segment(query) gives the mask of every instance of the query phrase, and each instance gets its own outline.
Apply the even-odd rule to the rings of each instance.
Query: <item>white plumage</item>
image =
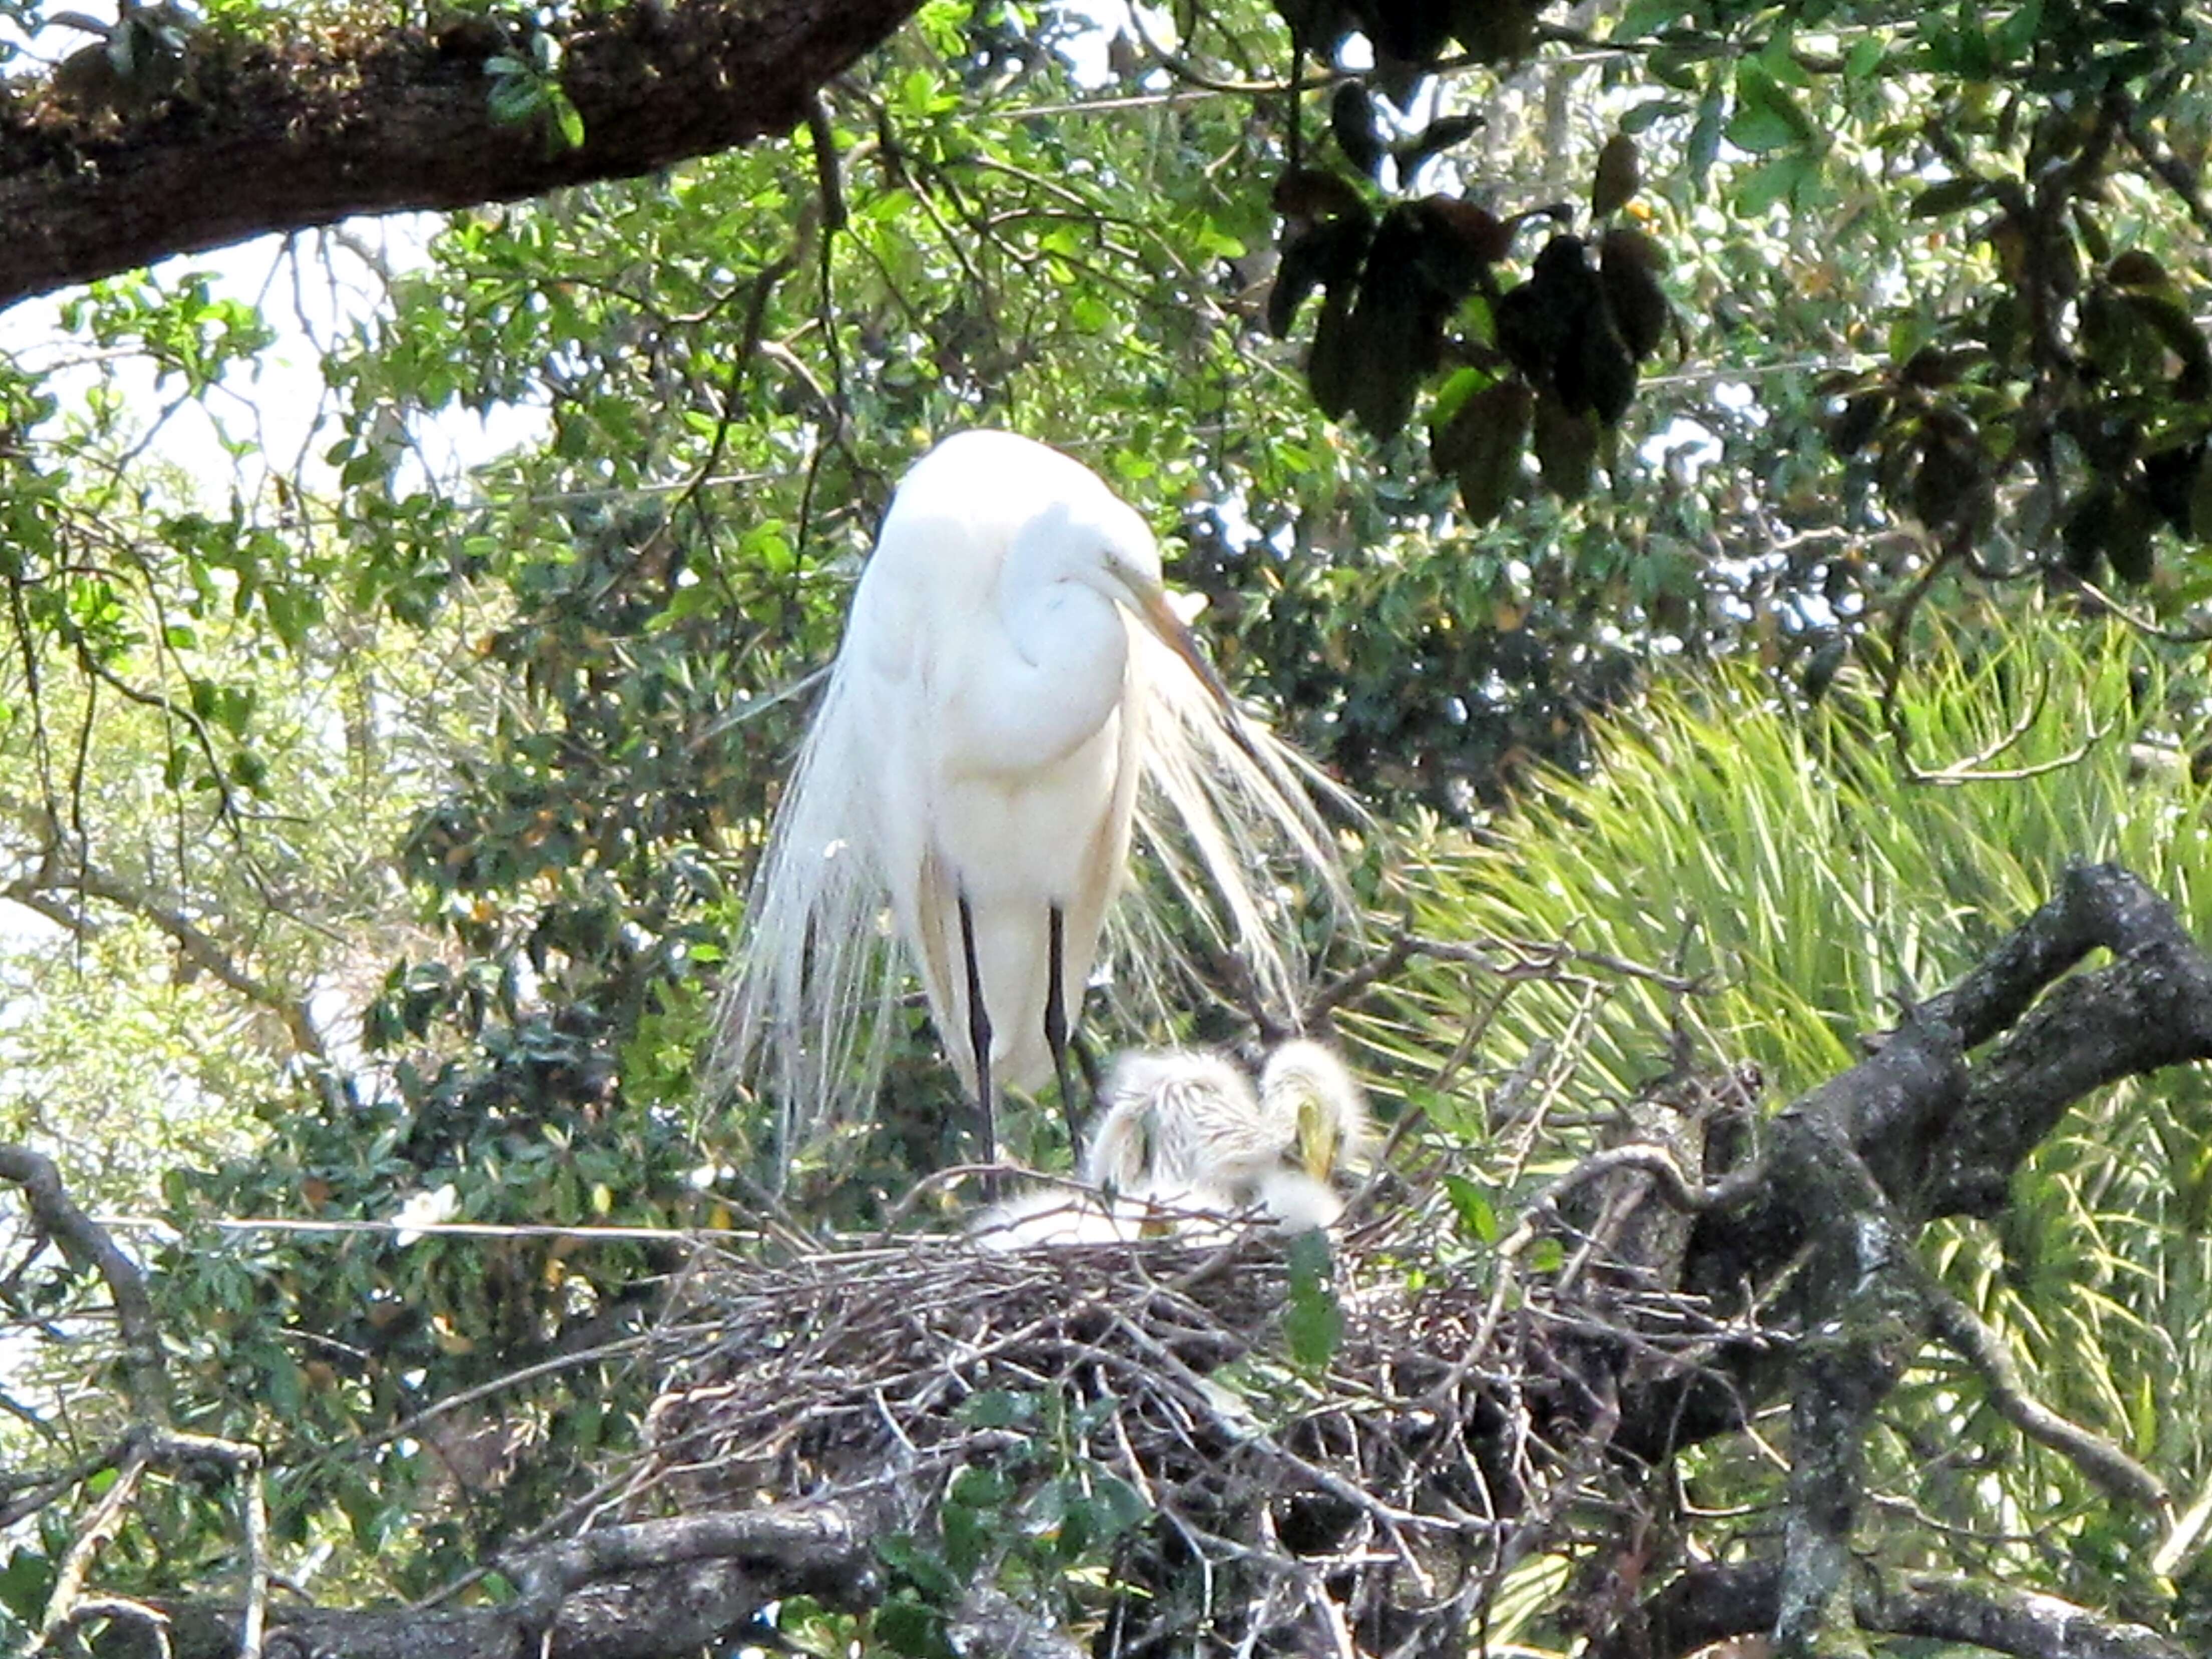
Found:
[[[1118,1057],[1101,1091],[1101,1111],[1081,1164],[1085,1189],[1046,1188],[1018,1194],[981,1212],[968,1231],[980,1245],[993,1249],[1125,1242],[1168,1232],[1191,1243],[1212,1243],[1234,1237],[1231,1218],[1256,1212],[1285,1234],[1333,1226],[1342,1216],[1344,1202],[1332,1183],[1368,1150],[1369,1130],[1362,1090],[1338,1054],[1318,1042],[1296,1038],[1269,1055],[1257,1091],[1243,1071],[1222,1055],[1202,1050],[1130,1051]]]
[[[1334,1224],[1343,1206],[1330,1183],[1366,1146],[1366,1119],[1361,1091],[1338,1055],[1317,1042],[1299,1038],[1279,1047],[1267,1060],[1257,1092],[1243,1072],[1218,1054],[1191,1050],[1138,1052],[1120,1058],[1102,1091],[1102,1112],[1083,1164],[1085,1180],[1103,1189],[1162,1207],[1236,1214],[1257,1208],[1286,1232]]]
[[[1287,1010],[1297,988],[1293,926],[1267,873],[1270,857],[1289,858],[1316,876],[1341,914],[1350,914],[1332,846],[1298,778],[1314,775],[1265,731],[1239,717],[1162,589],[1158,548],[1142,520],[1087,469],[1055,450],[1006,433],[975,431],[945,441],[902,481],[853,601],[844,639],[781,808],[754,890],[720,1022],[719,1057],[728,1073],[769,1088],[781,1105],[783,1153],[828,1120],[860,1116],[874,1098],[902,974],[889,933],[921,977],[944,1049],[982,1111],[989,1153],[991,1092],[1001,1082],[1032,1091],[1054,1075],[1136,835],[1219,949],[1235,953],[1261,994]],[[1127,932],[1132,987],[1155,997],[1174,959],[1161,927],[1140,917]],[[971,973],[989,1033],[979,1066]]]
[[[1336,1051],[1312,1039],[1297,1038],[1280,1044],[1267,1059],[1261,1078],[1260,1096],[1263,1109],[1278,1133],[1286,1133],[1300,1170],[1310,1179],[1324,1183],[1367,1156],[1370,1133],[1363,1091]]]
[[[1248,1198],[1259,1174],[1279,1162],[1283,1145],[1269,1126],[1252,1084],[1242,1071],[1221,1055],[1198,1050],[1127,1051],[1115,1062],[1101,1091],[1102,1110],[1082,1165],[1085,1178],[1096,1186],[1146,1197],[1204,1186]]]
[[[978,1212],[968,1226],[969,1236],[982,1249],[995,1251],[1128,1242],[1140,1236],[1144,1217],[1140,1207],[1095,1193],[1079,1192],[1061,1188],[1042,1187],[1017,1194]]]

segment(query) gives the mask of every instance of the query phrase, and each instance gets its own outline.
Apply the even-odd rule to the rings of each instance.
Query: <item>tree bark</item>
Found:
[[[890,1517],[880,1502],[765,1507],[735,1514],[708,1514],[611,1528],[550,1546],[509,1563],[526,1584],[543,1578],[556,1592],[544,1623],[530,1595],[517,1605],[438,1610],[270,1607],[263,1651],[272,1656],[344,1655],[346,1659],[528,1659],[549,1649],[562,1659],[675,1659],[738,1636],[766,1603],[804,1593],[831,1606],[858,1609],[880,1595],[873,1545]],[[116,1617],[89,1645],[99,1659],[232,1659],[240,1650],[240,1608],[207,1601],[181,1601],[148,1608],[146,1617]]]
[[[562,185],[635,175],[788,131],[805,119],[817,88],[881,41],[913,10],[917,0],[641,0],[613,10],[556,21],[548,30],[561,45],[560,86],[584,120],[583,143],[568,148],[547,119],[502,124],[492,117],[486,62],[502,52],[528,57],[528,41],[492,22],[430,34],[411,27],[364,36],[332,33],[250,42],[204,29],[190,40],[180,90],[133,109],[82,102],[49,88],[0,82],[0,309],[33,295],[264,233],[320,226],[349,215],[456,208],[535,196]]]

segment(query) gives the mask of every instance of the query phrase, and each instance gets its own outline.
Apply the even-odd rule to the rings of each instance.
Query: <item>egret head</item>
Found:
[[[1270,1119],[1287,1130],[1297,1165],[1314,1181],[1326,1182],[1363,1153],[1369,1133],[1363,1092],[1338,1054],[1321,1043],[1303,1037],[1284,1043],[1269,1056],[1262,1073],[1261,1092],[1263,1107]]]
[[[1236,718],[1233,700],[1183,617],[1174,606],[1164,585],[1158,544],[1143,519],[1126,503],[1108,493],[1093,501],[1054,502],[1025,525],[1016,538],[1009,565],[1027,562],[1040,574],[1085,584],[1127,609],[1191,672],[1226,717]]]

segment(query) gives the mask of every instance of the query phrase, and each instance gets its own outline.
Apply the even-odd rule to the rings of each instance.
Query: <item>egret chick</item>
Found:
[[[1327,1046],[1307,1037],[1283,1042],[1269,1056],[1261,1073],[1260,1093],[1264,1111],[1293,1150],[1297,1165],[1309,1179],[1326,1185],[1367,1154],[1370,1131],[1362,1089],[1340,1056]]]
[[[1083,1162],[1085,1181],[1126,1194],[1146,1198],[1204,1187],[1231,1194],[1241,1188],[1247,1197],[1260,1174],[1279,1161],[1284,1144],[1271,1128],[1252,1084],[1243,1071],[1218,1054],[1198,1049],[1126,1052],[1115,1063],[1100,1093],[1103,1109]]]
[[[1186,1238],[1208,1243],[1231,1236],[1216,1218],[1259,1211],[1285,1233],[1333,1224],[1343,1206],[1329,1183],[1342,1154],[1364,1139],[1364,1116],[1357,1086],[1330,1050],[1303,1040],[1277,1051],[1259,1093],[1242,1070],[1218,1054],[1197,1050],[1132,1051],[1117,1060],[1102,1091],[1103,1112],[1085,1157],[1085,1179],[1150,1206],[1155,1230],[1164,1225]]]
[[[1109,909],[1124,882],[1133,836],[1140,838],[1217,948],[1236,955],[1270,1003],[1295,1005],[1297,920],[1274,896],[1286,859],[1318,878],[1339,915],[1353,914],[1336,858],[1288,749],[1238,712],[1164,589],[1158,550],[1144,520],[1079,462],[1045,446],[1004,432],[973,431],[946,439],[904,476],[854,592],[842,641],[754,883],[718,1027],[717,1059],[727,1078],[764,1083],[779,1104],[781,1162],[823,1121],[860,1117],[874,1103],[903,978],[888,933],[920,976],[942,1046],[978,1110],[986,1161],[996,1158],[994,1096],[1001,1084],[1033,1091],[1057,1074],[1068,1102],[1065,1054]],[[1164,927],[1129,926],[1127,982],[1142,997],[1176,967]]]

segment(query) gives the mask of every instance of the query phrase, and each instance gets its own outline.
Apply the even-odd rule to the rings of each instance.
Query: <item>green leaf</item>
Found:
[[[1796,203],[1819,178],[1819,160],[1801,151],[1775,156],[1740,177],[1731,197],[1735,211],[1746,216],[1757,216],[1785,202]]]
[[[1873,80],[1883,68],[1888,47],[1887,40],[1878,33],[1869,33],[1855,41],[1846,54],[1844,70],[1845,80],[1855,82],[1864,82]]]
[[[568,148],[580,149],[585,142],[586,134],[583,118],[574,103],[563,94],[554,102],[557,132]]]
[[[26,1547],[19,1547],[10,1551],[5,1567],[0,1569],[0,1603],[27,1624],[34,1624],[46,1607],[56,1575],[56,1565],[47,1556]]]
[[[1625,42],[1654,36],[1692,11],[1694,0],[1629,0],[1613,27],[1611,38]]]
[[[1431,458],[1436,469],[1457,479],[1470,524],[1480,526],[1495,520],[1511,497],[1522,475],[1535,398],[1526,385],[1518,380],[1498,381],[1462,398],[1451,417],[1432,429]]]
[[[873,1635],[890,1651],[915,1659],[949,1659],[951,1654],[942,1614],[914,1599],[909,1594],[893,1596],[877,1607],[872,1617]]]
[[[1289,1293],[1283,1320],[1285,1339],[1291,1361],[1302,1369],[1316,1372],[1325,1370],[1334,1357],[1343,1335],[1344,1317],[1330,1282],[1332,1262],[1327,1234],[1318,1228],[1293,1237],[1287,1247],[1290,1271]]]
[[[1476,1182],[1458,1175],[1446,1174],[1443,1178],[1444,1187],[1463,1231],[1484,1244],[1495,1244],[1498,1236],[1498,1225],[1494,1208],[1484,1190]]]
[[[1738,65],[1735,79],[1736,107],[1725,132],[1729,142],[1751,153],[1761,154],[1790,147],[1814,143],[1819,130],[1800,107],[1792,94],[1757,63],[1747,60]]]
[[[1739,149],[1755,155],[1801,145],[1806,137],[1802,124],[1786,107],[1773,103],[1739,104],[1723,132],[1727,141]]]
[[[957,1421],[975,1426],[994,1428],[1027,1427],[1035,1425],[1037,1416],[1037,1399],[1035,1394],[995,1389],[975,1394],[961,1403],[955,1414]]]
[[[1723,78],[1717,69],[1709,80],[1698,106],[1697,115],[1685,150],[1692,186],[1702,191],[1718,154],[1727,105]]]

